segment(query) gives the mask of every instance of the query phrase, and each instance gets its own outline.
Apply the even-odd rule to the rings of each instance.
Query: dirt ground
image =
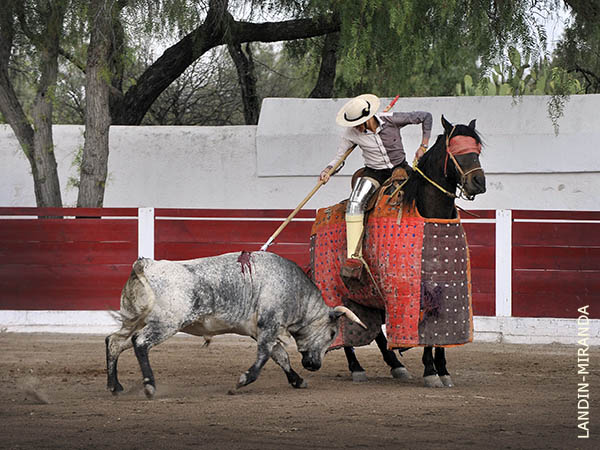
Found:
[[[282,371],[270,360],[257,381],[233,395],[228,394],[242,372],[254,362],[255,344],[249,339],[231,335],[216,337],[209,348],[202,348],[202,339],[180,335],[151,350],[150,357],[157,382],[157,397],[149,402],[142,392],[140,371],[131,349],[121,355],[118,374],[126,392],[115,398],[106,389],[104,337],[93,335],[30,334],[0,333],[0,448],[49,449],[83,448],[122,449],[201,448],[255,449],[354,448],[433,448],[441,446],[445,449],[489,448],[600,448],[600,372],[598,366],[600,350],[591,350],[590,400],[590,440],[578,439],[577,418],[577,347],[556,345],[534,346],[500,344],[473,344],[448,350],[449,368],[457,387],[436,389],[422,387],[421,351],[413,348],[402,359],[415,378],[405,383],[392,379],[375,346],[357,349],[358,356],[369,376],[368,383],[352,383],[342,350],[329,353],[320,372],[310,373],[303,369],[293,345],[288,347],[294,368],[308,381],[308,389],[296,390],[289,386]]]

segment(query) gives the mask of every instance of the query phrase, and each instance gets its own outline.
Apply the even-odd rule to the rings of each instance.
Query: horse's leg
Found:
[[[424,385],[427,387],[442,387],[444,386],[436,370],[434,361],[433,352],[433,347],[429,346],[424,348],[423,353],[422,361],[424,365]]]
[[[353,381],[356,382],[364,382],[368,381],[365,370],[362,367],[356,357],[355,352],[353,347],[349,346],[345,346],[344,349],[345,355],[348,362],[348,367],[351,372]]]
[[[404,365],[399,361],[394,352],[387,348],[387,340],[382,330],[377,336],[375,340],[379,348],[385,362],[391,369],[391,373],[393,378],[405,380],[411,379],[412,377]]]
[[[434,364],[441,381],[447,387],[454,387],[453,383],[449,373],[446,367],[445,351],[445,347],[436,347],[435,350]]]

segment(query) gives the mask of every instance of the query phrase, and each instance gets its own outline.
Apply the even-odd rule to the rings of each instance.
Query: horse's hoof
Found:
[[[440,379],[441,378],[437,375],[430,375],[423,378],[424,382],[424,386],[430,388],[439,388],[444,387],[444,385]]]
[[[442,383],[445,387],[454,387],[454,385],[453,383],[450,375],[444,375],[446,376],[441,376],[439,377]]]
[[[369,381],[368,380],[367,376],[365,371],[355,371],[357,372],[352,372],[352,381],[356,383],[365,382]]]
[[[405,367],[397,367],[392,369],[391,370],[391,374],[393,378],[403,380],[408,380],[413,379],[411,375]]]
[[[156,387],[150,384],[146,384],[144,387],[144,391],[145,395],[149,400],[153,399],[156,391]]]
[[[295,388],[300,389],[306,389],[308,386],[307,382],[305,380],[301,379],[300,379],[291,385]]]
[[[107,387],[110,392],[114,395],[116,396],[117,395],[124,390],[121,384],[119,383],[115,384],[117,385]]]

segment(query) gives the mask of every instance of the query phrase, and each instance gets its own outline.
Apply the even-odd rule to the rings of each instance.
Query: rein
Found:
[[[456,127],[455,125],[446,137],[446,159],[444,165],[444,174],[446,177],[446,172],[448,157],[452,160],[460,176],[460,181],[458,185],[460,192],[458,196],[454,193],[448,191],[423,173],[423,171],[418,168],[418,165],[415,165],[414,170],[418,172],[422,177],[446,195],[453,199],[462,198],[466,200],[473,201],[475,197],[474,195],[468,195],[464,190],[463,185],[468,175],[479,170],[483,171],[482,167],[477,167],[465,172],[456,159],[454,154],[460,155],[470,153],[480,153],[481,149],[481,144],[471,145],[473,144],[458,141],[454,151],[449,150],[451,149],[450,140],[453,139],[452,135]],[[456,136],[454,139],[460,138],[462,136]]]

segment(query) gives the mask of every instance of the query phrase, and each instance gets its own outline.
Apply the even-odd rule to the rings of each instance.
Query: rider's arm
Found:
[[[330,177],[328,173],[344,156],[347,150],[348,150],[356,145],[344,136],[342,136],[340,140],[335,158],[321,171],[319,179],[326,183]]]
[[[393,123],[397,126],[400,127],[411,124],[417,124],[421,123],[422,127],[422,137],[421,144],[416,153],[416,158],[419,159],[425,152],[428,146],[432,128],[432,122],[433,122],[431,113],[424,111],[413,111],[411,112],[397,112],[393,113],[391,118]]]

